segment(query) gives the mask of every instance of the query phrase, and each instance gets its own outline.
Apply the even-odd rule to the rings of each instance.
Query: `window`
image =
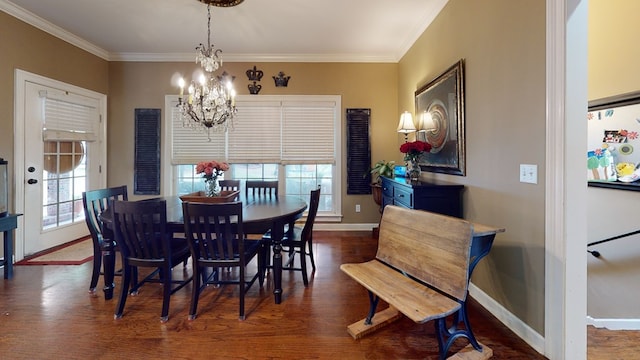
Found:
[[[297,195],[306,199],[312,189],[322,185],[321,200],[318,216],[339,220],[341,207],[340,136],[340,96],[264,96],[247,95],[236,97],[238,112],[233,129],[227,133],[211,133],[209,142],[206,133],[200,134],[192,128],[184,127],[175,110],[177,96],[166,96],[166,113],[172,116],[166,120],[165,143],[171,144],[170,155],[171,163],[166,164],[173,174],[165,177],[165,193],[181,194],[202,190],[205,183],[194,173],[194,166],[197,162],[210,159],[230,162],[231,168],[224,177],[243,180],[252,179],[279,180],[281,194]]]

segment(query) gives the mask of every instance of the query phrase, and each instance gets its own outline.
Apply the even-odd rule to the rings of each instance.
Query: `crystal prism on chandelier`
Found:
[[[185,81],[182,77],[179,80],[180,94],[177,107],[184,126],[205,130],[210,140],[210,131],[226,131],[233,126],[233,120],[237,111],[235,105],[235,91],[232,84],[233,78],[225,73],[221,76],[216,76],[212,73],[222,67],[221,49],[217,49],[211,45],[210,35],[211,25],[210,3],[207,7],[208,17],[208,27],[207,46],[201,44],[196,47],[196,63],[200,64],[204,72],[197,81],[192,80],[188,88],[187,98],[183,99],[184,93]]]

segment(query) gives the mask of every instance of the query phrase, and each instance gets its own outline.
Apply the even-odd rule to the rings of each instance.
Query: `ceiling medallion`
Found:
[[[212,5],[218,7],[232,7],[238,5],[244,1],[245,0],[197,0],[208,5]]]

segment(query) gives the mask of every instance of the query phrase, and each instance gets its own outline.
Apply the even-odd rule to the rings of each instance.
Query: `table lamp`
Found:
[[[402,133],[404,133],[405,137],[405,142],[408,142],[408,133],[416,132],[416,128],[414,123],[413,122],[412,115],[408,111],[404,111],[400,118],[400,121],[397,130],[397,132]]]

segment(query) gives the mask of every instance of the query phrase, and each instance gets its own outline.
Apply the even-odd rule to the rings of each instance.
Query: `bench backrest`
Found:
[[[379,241],[376,258],[381,261],[422,281],[460,300],[465,300],[467,293],[469,260],[473,229],[473,225],[465,220],[420,210],[413,210],[390,205],[385,207],[380,226]]]

